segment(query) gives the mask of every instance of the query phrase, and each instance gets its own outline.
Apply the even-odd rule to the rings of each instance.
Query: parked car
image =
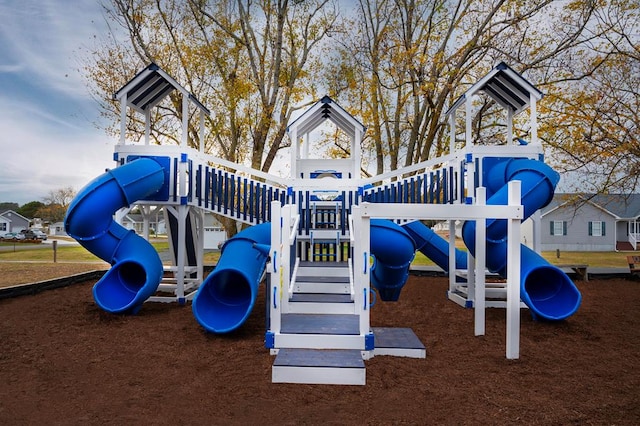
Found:
[[[9,232],[10,233],[5,233],[0,239],[1,240],[5,241],[9,241],[24,240],[25,238],[24,234],[19,233]]]
[[[47,238],[46,234],[40,230],[39,229],[36,229],[32,230],[24,230],[20,232],[24,235],[25,239],[36,240],[46,240]]]

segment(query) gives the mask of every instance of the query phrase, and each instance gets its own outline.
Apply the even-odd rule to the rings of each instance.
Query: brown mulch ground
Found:
[[[526,311],[522,312],[520,360],[505,360],[505,310],[488,309],[486,337],[473,337],[473,312],[445,299],[446,280],[442,278],[411,277],[398,303],[378,303],[372,310],[372,326],[410,326],[428,348],[426,360],[379,356],[367,361],[367,385],[355,386],[271,384],[272,357],[263,346],[265,311],[262,291],[252,316],[239,332],[223,336],[206,334],[194,319],[189,306],[147,303],[137,316],[113,316],[98,309],[91,296],[92,282],[0,301],[0,425],[71,424],[94,425],[159,424],[527,424],[561,425],[568,424],[640,424],[640,282],[622,279],[578,281],[584,300],[578,312],[562,323],[534,323]]]

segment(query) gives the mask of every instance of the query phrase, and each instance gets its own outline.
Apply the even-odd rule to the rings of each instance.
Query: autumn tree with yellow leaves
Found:
[[[543,91],[546,96],[539,104],[539,136],[547,150],[547,159],[561,172],[581,171],[590,175],[589,185],[576,185],[576,190],[599,192],[637,192],[638,166],[639,46],[640,33],[637,1],[613,0],[528,0],[355,0],[348,2],[329,0],[239,0],[235,1],[177,0],[109,0],[104,7],[114,28],[113,35],[99,42],[87,66],[87,75],[109,124],[107,131],[118,134],[119,107],[109,96],[148,63],[154,61],[192,91],[213,113],[207,122],[206,151],[268,172],[279,150],[287,147],[286,128],[294,112],[327,93],[369,127],[361,147],[372,155],[377,173],[416,163],[439,155],[450,148],[443,114],[456,98],[500,61],[504,61]],[[494,115],[492,102],[480,99],[474,122],[474,139],[480,143],[505,143],[496,136],[503,123]],[[159,142],[176,136],[168,118],[180,116],[179,100],[171,98],[153,117],[153,137]],[[132,114],[126,127],[130,137],[143,134],[142,124]],[[515,135],[527,139],[528,121],[516,121]],[[331,138],[335,153],[349,151],[343,139]],[[188,135],[191,145],[199,145],[196,122]]]

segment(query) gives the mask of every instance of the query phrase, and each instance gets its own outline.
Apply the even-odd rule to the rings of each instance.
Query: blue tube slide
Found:
[[[165,184],[165,170],[158,162],[150,158],[139,158],[129,163],[108,171],[91,182],[80,191],[70,205],[64,220],[66,232],[89,251],[112,265],[111,269],[93,286],[94,299],[99,307],[111,313],[137,313],[143,302],[155,292],[162,278],[163,266],[159,256],[151,244],[132,230],[127,230],[113,220],[113,214],[121,208],[157,193]]]
[[[259,288],[259,284],[267,262],[271,240],[271,223],[263,223],[243,230],[230,239],[223,245],[220,258],[215,268],[202,283],[194,298],[192,308],[195,317],[199,324],[209,332],[221,334],[230,332],[238,328],[246,321],[254,306]]]
[[[409,267],[414,257],[415,251],[415,244],[412,238],[402,227],[391,221],[382,219],[371,219],[370,224],[370,250],[375,260],[371,269],[370,278],[372,286],[377,290],[380,297],[383,301],[397,301],[402,288],[406,282],[409,272]]]
[[[406,230],[416,243],[416,249],[422,253],[430,259],[446,272],[449,272],[449,243],[443,238],[438,235],[431,229],[418,220],[401,225]],[[455,248],[456,269],[467,269],[467,252],[462,250]]]
[[[522,244],[521,251],[521,299],[530,309],[534,317],[554,321],[565,319],[575,313],[581,302],[581,294],[569,277],[560,269],[550,264],[535,252]],[[529,159],[512,159],[501,162],[492,167],[488,175],[487,187],[493,194],[487,201],[488,205],[508,205],[508,182],[515,179],[521,181],[521,197],[524,210],[524,220],[551,201],[555,187],[559,180],[559,174],[542,162]],[[487,242],[486,247],[486,258],[487,268],[491,271],[506,277],[507,266],[507,220],[488,219],[486,223]],[[467,221],[463,226],[462,237],[471,254],[475,254],[475,222]]]

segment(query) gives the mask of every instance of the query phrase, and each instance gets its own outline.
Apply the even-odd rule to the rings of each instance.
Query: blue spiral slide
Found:
[[[116,211],[137,201],[152,197],[166,189],[167,177],[166,173],[167,167],[163,166],[163,157],[139,158],[105,173],[91,182],[80,191],[69,206],[64,221],[66,232],[89,251],[112,265],[111,269],[93,286],[94,299],[99,307],[111,313],[136,313],[148,297],[155,293],[162,278],[163,266],[159,255],[151,244],[132,230],[128,230],[114,221],[113,216]]]
[[[521,249],[521,299],[529,308],[535,318],[553,321],[562,320],[574,314],[581,303],[581,294],[569,277],[560,269],[552,265],[534,251],[522,244]],[[558,173],[542,162],[529,159],[490,159],[485,164],[488,205],[506,205],[508,200],[508,182],[512,180],[521,180],[521,197],[524,208],[524,220],[551,201],[559,178]],[[507,220],[488,219],[486,223],[486,265],[489,270],[502,276],[506,276],[508,266],[506,261],[507,247]],[[418,243],[418,249],[442,268],[448,271],[448,243],[419,222],[414,222],[403,226]],[[464,242],[471,254],[475,256],[475,222],[467,221],[463,226],[462,234]],[[456,267],[466,268],[467,260],[464,252],[456,250]]]
[[[240,327],[248,318],[255,304],[259,289],[259,284],[266,266],[270,250],[271,224],[267,222],[246,229],[237,234],[226,242],[221,249],[221,255],[214,270],[208,275],[199,288],[194,298],[192,308],[194,316],[200,325],[206,330],[213,333],[228,333]]]

